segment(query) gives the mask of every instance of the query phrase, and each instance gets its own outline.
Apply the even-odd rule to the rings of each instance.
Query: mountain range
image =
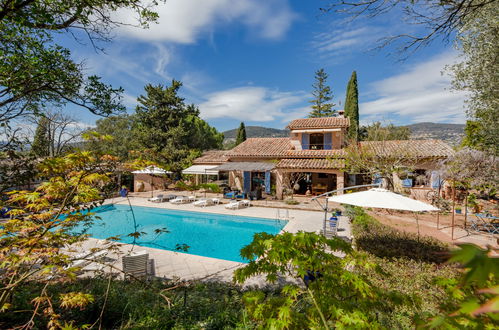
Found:
[[[464,124],[448,124],[425,122],[407,125],[411,132],[411,139],[440,139],[452,145],[456,145],[459,144],[464,134]],[[289,130],[264,127],[260,126],[246,126],[246,134],[248,138],[253,137],[285,137],[289,136]],[[234,141],[237,133],[237,129],[232,129],[223,132],[226,142]]]

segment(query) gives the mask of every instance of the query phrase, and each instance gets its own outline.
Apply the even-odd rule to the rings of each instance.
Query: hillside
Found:
[[[460,143],[464,133],[464,124],[447,124],[425,122],[421,123],[413,124],[407,126],[411,131],[411,139],[441,139],[452,145],[456,145]],[[285,137],[289,136],[289,130],[270,128],[258,126],[247,126],[246,129],[247,137]],[[235,140],[237,129],[233,129],[223,132],[226,142]]]
[[[439,139],[443,140],[452,145],[456,145],[460,143],[462,138],[464,134],[464,124],[445,124],[437,123],[424,122],[406,126],[411,130],[411,139]]]
[[[248,138],[255,137],[285,137],[289,136],[289,131],[287,130],[257,126],[246,126],[246,134]],[[237,132],[237,128],[222,132],[226,140],[235,140]]]

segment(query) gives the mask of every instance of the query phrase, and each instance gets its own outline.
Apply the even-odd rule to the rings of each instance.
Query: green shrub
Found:
[[[444,263],[448,258],[449,252],[449,247],[440,241],[431,237],[425,236],[418,237],[418,234],[409,233],[400,231],[386,225],[382,224],[374,218],[366,213],[362,208],[354,207],[347,207],[346,213],[352,220],[353,226],[352,230],[355,237],[358,249],[368,252],[376,256],[384,258],[399,258],[404,257],[418,261],[434,263]]]
[[[288,205],[296,205],[300,204],[297,200],[291,199],[289,199],[284,202]]]
[[[191,191],[193,191],[198,189],[198,186],[194,185],[189,185],[183,181],[177,181],[175,185],[176,188],[180,190]]]
[[[219,193],[221,192],[220,188],[217,184],[213,183],[203,183],[205,184],[201,184],[197,187],[202,188],[203,188],[208,191],[215,193]]]
[[[163,292],[172,304],[169,306],[166,299],[159,294],[163,290],[173,285],[155,280],[146,284],[135,281],[112,280],[107,302],[105,296],[108,283],[107,279],[95,278],[93,279],[81,279],[71,283],[52,285],[48,287],[48,294],[57,297],[62,293],[72,291],[81,291],[92,294],[95,298],[94,302],[83,309],[66,310],[59,308],[55,311],[61,315],[61,320],[74,321],[73,326],[81,327],[86,324],[92,324],[97,321],[105,303],[102,324],[102,328],[107,329],[126,328],[143,329],[212,329],[235,328],[242,318],[242,312],[243,308],[241,298],[243,294],[241,289],[230,284],[220,283],[195,283]],[[25,323],[31,316],[33,308],[31,301],[35,296],[36,288],[44,285],[32,282],[22,288],[18,295],[14,296],[12,312],[0,313],[0,328],[11,328]],[[35,319],[35,324],[47,324],[42,312]]]

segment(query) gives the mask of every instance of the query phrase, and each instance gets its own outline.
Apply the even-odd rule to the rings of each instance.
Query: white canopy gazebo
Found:
[[[434,206],[390,191],[382,188],[374,188],[370,190],[328,197],[328,201],[342,204],[346,204],[364,207],[389,209],[410,211],[415,212],[436,211],[440,210]]]
[[[363,207],[378,208],[417,212],[434,211],[440,211],[437,207],[390,191],[382,188],[374,188],[369,190],[341,195],[328,197],[328,201],[342,204],[346,204]],[[418,228],[418,238],[419,236],[419,223],[416,215],[416,219]]]
[[[140,170],[132,171],[133,174],[142,174],[149,175],[150,177],[151,193],[151,197],[153,197],[153,192],[154,188],[153,181],[153,176],[158,175],[163,175],[172,174],[172,172],[170,171],[165,170],[156,166],[152,165]]]
[[[149,166],[145,168],[140,170],[132,171],[133,174],[148,174],[157,175],[168,174],[172,174],[172,172],[168,171],[165,170],[156,166]]]

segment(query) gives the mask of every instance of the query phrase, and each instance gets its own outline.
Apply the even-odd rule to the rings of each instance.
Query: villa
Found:
[[[341,114],[335,117],[297,119],[290,122],[287,127],[290,131],[290,136],[283,138],[250,138],[234,148],[226,151],[209,151],[194,161],[194,165],[184,171],[184,174],[228,174],[229,185],[247,193],[262,191],[268,194],[272,192],[280,199],[284,198],[285,189],[293,189],[296,194],[316,195],[337,189],[369,182],[360,174],[347,173],[345,161],[346,134],[351,121]],[[397,140],[395,141],[368,141],[360,142],[361,147],[369,146],[380,156],[402,155],[416,167],[412,177],[401,180],[394,173],[394,182],[404,187],[416,189],[431,185],[435,178],[421,182],[416,182],[416,177],[437,168],[439,161],[453,154],[453,149],[441,140]]]

